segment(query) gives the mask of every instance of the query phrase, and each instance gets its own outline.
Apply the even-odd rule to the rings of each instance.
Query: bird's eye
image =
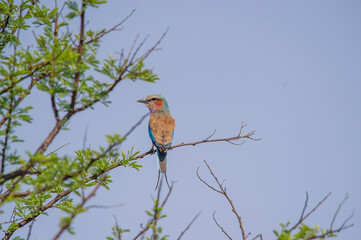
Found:
[[[152,98],[147,101],[148,102],[158,100],[160,99],[157,98]]]

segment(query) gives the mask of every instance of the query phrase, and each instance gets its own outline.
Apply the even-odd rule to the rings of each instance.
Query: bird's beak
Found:
[[[137,102],[144,103],[146,103],[145,99],[141,99],[137,100]]]

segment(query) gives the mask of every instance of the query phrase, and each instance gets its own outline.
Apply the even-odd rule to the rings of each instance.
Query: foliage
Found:
[[[281,232],[279,232],[275,230],[273,231],[279,240],[294,240],[315,239],[317,238],[321,239],[325,239],[327,235],[328,238],[335,237],[337,237],[337,234],[330,232],[330,234],[326,234],[331,230],[326,230],[322,229],[319,225],[315,225],[315,227],[314,228],[310,227],[307,225],[302,223],[298,228],[298,232],[297,232],[293,234],[286,228],[289,226],[290,222],[287,222],[287,224],[284,224],[280,223],[281,228]],[[320,238],[320,236],[324,236],[322,237]]]
[[[144,41],[137,45],[137,37],[126,55],[123,50],[119,55],[109,54],[106,59],[101,59],[97,56],[104,36],[116,30],[132,15],[134,11],[113,27],[96,30],[89,27],[85,13],[91,8],[97,8],[107,2],[103,0],[81,0],[77,1],[65,0],[60,7],[56,0],[52,3],[46,1],[42,3],[38,0],[8,1],[1,0],[0,5],[0,186],[0,215],[5,213],[5,205],[13,207],[10,220],[0,223],[0,229],[4,234],[3,239],[10,239],[16,231],[29,224],[30,228],[39,216],[48,214],[48,209],[56,208],[62,211],[64,215],[60,220],[59,229],[53,239],[58,239],[64,231],[75,234],[72,224],[75,217],[79,214],[87,211],[86,203],[100,187],[108,189],[112,178],[106,173],[119,166],[137,170],[141,168],[136,160],[155,151],[140,154],[134,148],[121,150],[121,145],[140,122],[124,135],[116,134],[106,135],[107,145],[80,149],[69,155],[61,155],[56,151],[48,152],[49,147],[58,134],[67,129],[68,122],[80,112],[91,109],[99,102],[108,107],[110,103],[108,96],[123,80],[144,81],[153,83],[159,79],[153,71],[145,66],[145,60],[157,47],[164,36],[149,49],[140,54]],[[25,101],[39,92],[46,96],[51,106],[48,113],[54,116],[54,125],[50,130],[48,136],[40,142],[38,149],[30,149],[24,154],[17,149],[17,143],[22,142],[23,136],[19,126],[31,128],[33,122],[32,109],[36,107]],[[334,237],[336,233],[353,225],[347,225],[348,218],[339,229],[331,229],[325,231],[316,225],[313,229],[301,221],[289,230],[287,224],[282,226],[281,232],[274,231],[278,239],[283,240],[309,239]],[[145,212],[150,218],[135,238],[144,237],[149,229],[152,233],[147,239],[169,239],[168,235],[162,236],[163,230],[157,222],[167,216],[162,211],[174,185],[160,204],[161,183],[152,210]],[[242,136],[243,123],[238,136],[229,138],[211,139],[214,134],[199,142],[185,143],[173,146],[170,150],[176,147],[221,141],[236,144],[232,141],[243,139],[260,140],[253,137],[254,131]],[[225,196],[238,220],[242,231],[242,239],[246,238],[241,219],[226,191],[217,179],[207,164],[211,174],[215,178],[220,190],[215,189],[200,178],[211,189]],[[108,240],[122,239],[122,235],[131,230],[121,228],[116,221]],[[181,234],[179,240],[197,217],[199,213]],[[218,223],[213,215],[215,223],[229,237]],[[17,235],[12,239],[23,239]],[[292,233],[296,228],[298,233]]]
[[[61,6],[57,6],[57,0],[53,3],[30,0],[25,0],[18,3],[11,1],[1,1],[0,36],[0,133],[1,157],[0,182],[1,186],[0,205],[2,209],[5,203],[14,203],[14,209],[10,221],[1,224],[1,229],[5,234],[4,239],[9,239],[15,231],[36,219],[39,215],[47,214],[47,209],[54,207],[63,211],[67,215],[61,219],[60,227],[73,233],[70,224],[76,215],[86,210],[83,206],[84,202],[76,203],[78,199],[84,199],[84,190],[94,188],[98,184],[107,189],[112,178],[104,174],[114,167],[121,166],[139,170],[140,166],[136,161],[138,152],[133,149],[119,151],[119,146],[128,137],[115,134],[106,136],[108,145],[77,150],[73,156],[60,155],[56,152],[45,153],[53,140],[60,132],[65,130],[70,119],[78,113],[91,108],[99,102],[107,106],[110,102],[107,96],[125,79],[155,82],[159,78],[151,70],[145,67],[144,61],[159,43],[139,57],[139,52],[142,42],[136,50],[132,48],[126,56],[124,54],[117,57],[111,55],[106,59],[97,58],[102,37],[116,30],[129,16],[112,28],[96,30],[89,28],[86,24],[85,12],[92,8],[96,8],[107,2],[99,0],[67,1]],[[22,134],[18,130],[20,126],[31,127],[32,120],[31,111],[35,106],[27,105],[26,98],[37,93],[36,88],[47,95],[52,108],[49,113],[54,116],[55,124],[45,139],[39,143],[39,148],[34,150],[29,149],[25,155],[19,153],[14,144],[22,141]],[[115,228],[114,233],[120,233],[125,231]],[[29,35],[33,31],[33,40],[29,40]],[[78,23],[78,32],[72,31]]]

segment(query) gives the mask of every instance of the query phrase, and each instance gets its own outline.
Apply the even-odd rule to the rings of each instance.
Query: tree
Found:
[[[91,8],[96,8],[107,1],[99,0],[82,0],[80,4],[75,1],[67,1],[59,6],[56,0],[53,5],[35,0],[27,0],[17,3],[10,1],[0,1],[1,14],[0,43],[1,62],[0,69],[0,122],[1,150],[0,183],[1,187],[0,204],[3,209],[6,204],[13,204],[13,211],[9,220],[1,223],[0,228],[4,234],[3,239],[9,239],[20,229],[31,224],[39,217],[47,213],[48,208],[57,208],[63,210],[66,216],[62,218],[59,230],[52,239],[58,239],[64,231],[74,232],[71,227],[72,222],[75,217],[86,210],[85,205],[95,194],[100,187],[107,188],[111,179],[107,172],[120,166],[139,170],[141,166],[137,163],[138,159],[150,154],[154,154],[154,150],[141,154],[133,149],[121,151],[121,145],[138,125],[146,118],[146,114],[125,135],[115,134],[106,136],[108,145],[97,148],[91,147],[77,150],[73,156],[59,155],[57,151],[49,152],[49,147],[60,132],[67,130],[67,123],[81,112],[91,110],[95,104],[109,105],[108,96],[124,80],[155,82],[159,79],[152,70],[146,67],[144,63],[148,56],[156,50],[166,34],[167,30],[150,49],[141,52],[145,40],[138,43],[138,37],[136,37],[131,48],[116,55],[112,55],[105,59],[98,59],[97,54],[103,37],[121,28],[134,11],[112,27],[99,30],[88,29],[86,25],[86,13]],[[51,105],[51,112],[55,122],[47,137],[40,142],[37,149],[28,151],[26,155],[19,154],[16,148],[16,143],[22,141],[22,135],[18,130],[21,125],[31,127],[32,119],[32,106],[23,101],[37,93],[36,88],[46,94]],[[150,219],[136,237],[142,237],[148,230],[152,230],[151,239],[159,239],[162,231],[157,224],[158,220],[164,217],[162,210],[168,199],[171,189],[164,201],[160,200],[160,187],[153,209],[147,212]],[[243,123],[240,132],[234,137],[213,139],[213,134],[204,140],[176,145],[172,148],[211,142],[225,141],[233,144],[237,140],[259,140],[253,137],[254,131],[243,134]],[[306,228],[300,232],[316,231],[311,238],[323,238],[334,235],[331,224],[331,233],[325,232],[318,236],[317,229],[306,229],[307,225],[303,225],[303,212],[301,221],[289,230],[282,225],[282,233],[275,233],[279,239],[290,239],[283,236],[291,237],[291,231],[300,226]],[[122,233],[128,231],[120,228],[116,220],[111,239],[121,239]],[[33,32],[34,38],[32,44],[19,33]],[[217,192],[222,193],[231,202],[222,186],[215,177],[220,188]],[[243,240],[246,236],[238,213]],[[339,231],[348,228],[346,220]],[[181,237],[194,221],[195,217],[179,238]],[[72,29],[77,24],[77,30]]]

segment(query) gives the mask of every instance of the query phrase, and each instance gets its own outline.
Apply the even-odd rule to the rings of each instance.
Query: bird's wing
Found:
[[[170,148],[172,142],[174,131],[175,126],[175,122],[171,115],[167,114],[162,114],[164,115],[155,116],[151,116],[149,122],[149,134],[151,139],[157,148],[163,148],[167,149]]]

